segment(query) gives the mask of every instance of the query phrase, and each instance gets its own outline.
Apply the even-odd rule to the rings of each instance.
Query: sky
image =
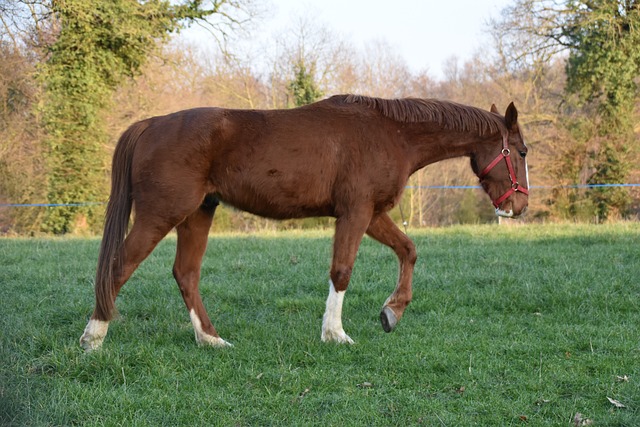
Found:
[[[417,72],[425,70],[433,77],[441,78],[443,62],[454,55],[462,62],[472,57],[482,46],[491,47],[491,39],[487,31],[487,22],[491,17],[498,18],[502,9],[510,4],[513,0],[310,0],[270,0],[267,4],[268,11],[258,24],[264,34],[277,34],[282,28],[291,27],[302,16],[313,16],[318,23],[336,31],[357,48],[362,47],[368,42],[385,41],[405,60],[411,71]]]

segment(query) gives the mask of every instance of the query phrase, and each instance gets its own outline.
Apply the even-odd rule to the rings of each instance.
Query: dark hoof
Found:
[[[385,306],[380,314],[380,318],[383,330],[388,333],[394,329],[397,324],[397,318],[395,314],[389,307]]]

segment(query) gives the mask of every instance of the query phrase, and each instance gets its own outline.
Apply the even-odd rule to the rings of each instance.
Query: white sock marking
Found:
[[[345,291],[337,292],[331,279],[329,282],[329,294],[326,303],[326,309],[323,318],[321,339],[325,342],[330,341],[334,341],[340,343],[345,343],[354,344],[353,340],[346,334],[343,328],[341,318],[343,301],[345,293]]]
[[[208,345],[216,347],[232,346],[232,345],[219,337],[215,337],[206,333],[202,328],[202,324],[199,318],[194,309],[191,309],[189,313],[192,324],[194,328],[195,336],[197,343],[201,345]]]
[[[109,322],[94,319],[90,319],[80,339],[80,345],[88,352],[100,348],[106,335],[108,330]]]

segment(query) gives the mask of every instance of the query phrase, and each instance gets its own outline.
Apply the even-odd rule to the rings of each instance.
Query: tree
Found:
[[[633,156],[632,149],[636,140],[633,127],[633,114],[638,92],[637,77],[640,73],[640,1],[615,1],[584,2],[580,7],[573,6],[576,14],[567,29],[567,39],[572,47],[567,63],[568,91],[577,95],[579,101],[594,107],[597,117],[600,121],[597,133],[600,144],[592,156],[595,170],[588,180],[589,184],[607,184],[624,183],[628,177]],[[612,214],[623,214],[630,203],[630,197],[624,188],[596,188],[588,191],[598,218],[605,219]]]
[[[308,71],[303,60],[301,60],[296,64],[294,66],[294,77],[290,82],[288,86],[291,92],[295,106],[301,106],[310,104],[320,99],[323,95],[322,91],[321,91],[315,81],[314,74],[314,69],[313,65]]]
[[[43,167],[38,119],[31,113],[38,97],[38,88],[33,79],[34,63],[16,45],[0,41],[0,203],[29,203],[33,200],[43,200],[44,195],[42,191]],[[41,218],[42,208],[0,208],[0,233],[11,231],[32,232],[37,231]]]
[[[33,26],[22,33],[35,33],[41,56],[38,72],[38,80],[44,89],[38,112],[45,137],[46,166],[48,177],[47,198],[50,203],[67,204],[82,202],[103,202],[106,197],[106,172],[105,151],[107,135],[103,118],[114,91],[126,78],[136,75],[159,43],[166,40],[169,34],[193,22],[203,22],[209,17],[216,15],[222,16],[222,21],[211,23],[225,38],[228,28],[240,23],[230,12],[241,9],[248,0],[190,0],[179,4],[162,0],[137,1],[125,0],[113,0],[106,2],[94,2],[86,0],[23,0],[10,5],[19,12],[21,8],[32,12]],[[66,206],[49,211],[43,225],[44,232],[64,233],[88,226],[95,226],[100,222],[95,207]],[[7,33],[15,40],[15,29],[27,27],[23,21],[8,21],[3,18],[2,23]],[[2,2],[2,9],[9,6]]]
[[[494,24],[494,32],[511,54],[510,63],[516,68],[538,61],[544,61],[561,52],[566,52],[566,66],[567,82],[563,104],[567,118],[566,125],[571,131],[577,144],[587,145],[586,135],[596,146],[586,154],[590,157],[592,173],[587,182],[596,184],[619,183],[626,181],[635,153],[632,148],[636,139],[633,127],[634,108],[639,94],[637,77],[640,73],[640,3],[636,0],[518,0],[503,12],[503,20]],[[613,211],[624,212],[629,202],[629,195],[622,189],[608,189],[598,188],[588,193],[593,201],[597,218],[604,219]],[[583,127],[590,127],[596,122],[595,133]],[[587,123],[581,118],[586,116],[590,118]]]

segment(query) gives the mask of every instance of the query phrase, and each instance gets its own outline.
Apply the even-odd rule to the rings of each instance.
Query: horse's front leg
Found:
[[[398,257],[399,263],[399,276],[396,288],[395,290],[384,303],[380,317],[383,329],[388,333],[394,329],[412,298],[412,279],[414,266],[417,259],[417,254],[413,243],[393,222],[388,214],[384,213],[373,218],[367,230],[368,235],[393,249]]]
[[[360,213],[341,216],[336,220],[332,266],[330,273],[329,293],[326,303],[326,308],[323,318],[321,339],[325,342],[349,343],[354,344],[353,340],[345,333],[342,323],[342,308],[344,296],[349,283],[358,248],[371,217],[370,213],[365,211]]]

